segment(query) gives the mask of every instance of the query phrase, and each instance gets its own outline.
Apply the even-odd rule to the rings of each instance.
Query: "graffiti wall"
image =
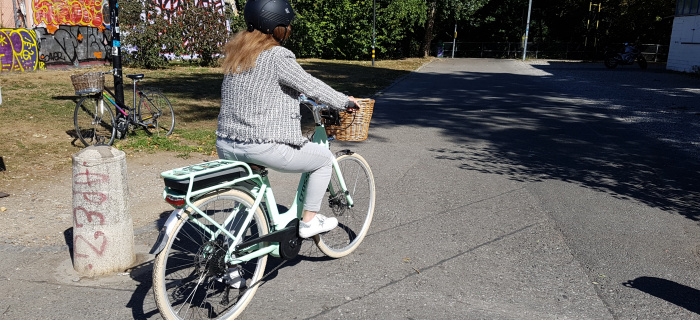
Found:
[[[22,21],[26,28],[0,29],[0,72],[20,72],[41,69],[55,65],[72,65],[76,66],[82,63],[91,63],[97,61],[106,61],[111,57],[107,55],[111,48],[111,34],[105,26],[103,15],[108,9],[106,0],[27,0],[27,10],[19,10],[14,14],[22,16],[12,17],[17,21]],[[14,0],[0,0],[1,3]]]
[[[36,70],[39,66],[39,53],[37,37],[34,31],[25,29],[0,29],[0,72],[23,71]]]
[[[52,66],[78,65],[103,61],[108,62],[111,57],[111,32],[108,26],[108,0],[21,0],[27,3],[27,7],[22,10],[17,10],[11,20],[16,24],[14,29],[0,27],[0,72],[20,72],[41,69]],[[168,18],[176,15],[193,0],[144,0],[153,2]],[[225,0],[194,0],[196,7],[210,7],[223,14]],[[12,0],[0,0],[0,4],[9,3],[11,8]]]
[[[42,25],[46,27],[51,34],[61,25],[79,26],[85,26],[97,28],[102,27],[103,19],[103,8],[105,5],[102,1],[98,0],[33,0],[32,3],[34,23],[39,26]]]
[[[36,28],[35,30],[40,43],[41,50],[38,59],[46,65],[53,65],[57,64],[64,65],[69,64],[77,66],[81,63],[93,61],[105,61],[111,57],[107,54],[111,48],[111,32],[105,32],[102,26],[97,28],[84,26],[76,26],[60,25],[52,34],[49,28]]]

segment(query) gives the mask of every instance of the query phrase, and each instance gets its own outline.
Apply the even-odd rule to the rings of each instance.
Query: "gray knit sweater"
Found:
[[[325,104],[337,109],[344,109],[349,98],[308,73],[296,62],[295,54],[281,46],[277,46],[263,52],[258,56],[255,67],[243,73],[230,73],[225,75],[222,85],[222,95],[220,112],[218,118],[217,136],[243,142],[268,143],[279,143],[300,147],[309,141],[301,134],[300,121],[301,117],[298,96],[302,93],[320,103]]]

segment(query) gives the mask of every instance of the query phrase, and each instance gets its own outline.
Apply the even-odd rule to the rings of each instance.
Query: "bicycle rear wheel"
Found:
[[[358,154],[340,156],[337,161],[348,191],[354,203],[352,207],[350,207],[344,194],[342,193],[337,174],[334,172],[331,179],[329,190],[333,190],[335,194],[327,193],[325,199],[330,208],[330,212],[323,212],[328,216],[335,216],[339,222],[338,227],[326,233],[313,237],[321,251],[329,257],[338,258],[348,255],[357,248],[368,232],[373,216],[375,201],[375,188],[374,179],[370,168],[366,161]]]
[[[157,256],[154,262],[153,277],[153,286],[156,303],[163,319],[233,319],[241,313],[251,300],[258,286],[254,285],[262,276],[266,267],[267,254],[235,266],[227,264],[225,257],[228,249],[233,244],[231,239],[222,234],[214,238],[200,226],[194,223],[191,219],[195,219],[215,232],[215,227],[208,221],[191,210],[184,212],[170,234],[165,248]],[[247,211],[255,201],[246,194],[237,190],[228,190],[200,200],[194,203],[201,210],[234,234],[239,230],[245,230],[243,241],[252,240],[268,233],[268,225],[260,207],[254,212],[252,222],[243,226]],[[232,268],[238,268],[245,281],[244,287],[237,289],[226,284],[225,274]],[[230,215],[234,217],[231,221],[225,222]]]
[[[100,94],[98,95],[86,96],[81,99],[76,106],[74,113],[74,123],[77,136],[85,146],[98,145],[112,145],[115,135],[115,121],[111,110]]]
[[[169,101],[162,93],[153,91],[146,91],[141,95],[138,109],[139,121],[146,125],[146,130],[157,135],[169,136],[174,129],[175,121],[174,111]]]

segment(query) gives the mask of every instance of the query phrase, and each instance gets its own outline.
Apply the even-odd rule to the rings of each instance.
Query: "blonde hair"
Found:
[[[279,26],[274,29],[273,34],[265,34],[257,30],[250,31],[244,30],[237,33],[225,44],[224,49],[225,58],[222,64],[224,73],[242,73],[255,67],[255,63],[257,58],[261,52],[272,48],[281,44],[276,39],[285,40],[290,36],[290,27]]]

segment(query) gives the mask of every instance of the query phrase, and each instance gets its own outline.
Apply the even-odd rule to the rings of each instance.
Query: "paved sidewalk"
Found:
[[[333,150],[349,148],[362,154],[371,165],[377,184],[377,205],[369,236],[350,257],[334,260],[314,256],[300,257],[274,272],[242,314],[244,319],[700,319],[700,256],[700,199],[698,152],[700,137],[699,80],[651,67],[646,72],[629,68],[607,70],[600,64],[572,63],[528,64],[512,60],[474,59],[439,59],[409,75],[377,96],[369,140],[359,143],[334,142]],[[151,294],[151,261],[146,253],[156,238],[159,220],[143,223],[135,229],[139,263],[127,272],[96,279],[81,278],[73,271],[67,246],[31,247],[0,243],[0,287],[7,298],[0,300],[0,319],[159,319]],[[297,176],[271,173],[277,200],[284,204],[292,198]],[[149,185],[149,192],[159,192],[157,180]]]

